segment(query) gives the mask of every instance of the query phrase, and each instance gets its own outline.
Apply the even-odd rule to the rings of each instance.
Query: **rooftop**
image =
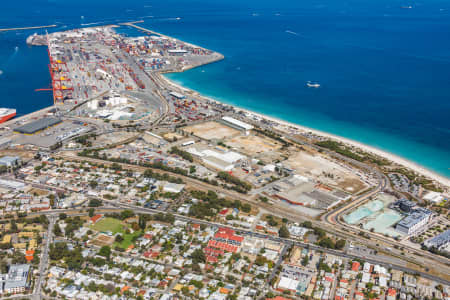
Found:
[[[27,134],[32,134],[38,131],[43,130],[49,127],[57,124],[62,122],[62,120],[57,118],[50,117],[46,117],[46,118],[39,119],[26,124],[15,129],[16,132]]]

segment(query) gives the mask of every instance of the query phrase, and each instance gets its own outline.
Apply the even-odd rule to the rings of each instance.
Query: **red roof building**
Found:
[[[90,218],[91,223],[94,224],[104,216],[102,215],[98,214],[100,215],[96,215]]]
[[[352,271],[358,271],[360,267],[360,263],[356,261],[352,263]]]
[[[243,241],[244,237],[236,235],[234,230],[226,228],[219,228],[215,235],[212,239],[208,241],[207,247],[203,250],[207,257],[207,262],[212,263],[219,261],[216,257],[223,256],[225,252],[229,252],[234,253],[238,252]]]

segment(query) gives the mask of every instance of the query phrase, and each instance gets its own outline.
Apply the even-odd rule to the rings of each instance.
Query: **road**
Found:
[[[44,248],[42,252],[38,273],[35,283],[34,289],[32,297],[33,300],[37,300],[41,299],[41,291],[44,278],[48,267],[49,259],[49,250],[50,244],[53,238],[53,230],[57,217],[55,216],[49,216],[49,221],[47,233],[45,239],[45,243]]]
[[[364,239],[359,235],[359,230],[339,221],[339,218],[335,218],[333,223],[332,216],[336,216],[340,212],[345,212],[349,207],[345,206],[329,213],[325,215],[325,220],[315,220],[303,215],[296,211],[280,205],[273,205],[256,200],[256,195],[247,195],[202,182],[202,181],[189,177],[160,170],[132,164],[118,163],[122,168],[143,172],[148,169],[152,169],[155,173],[167,174],[181,179],[192,187],[201,190],[212,190],[225,197],[250,203],[256,207],[264,209],[268,211],[272,214],[281,217],[285,217],[293,221],[300,223],[307,220],[311,221],[313,225],[321,228],[341,238],[358,243],[362,242],[376,250],[382,252],[388,247],[392,249],[390,254],[398,259],[398,264],[402,261],[407,261],[422,267],[435,265],[435,260],[444,263],[443,267],[447,268],[448,261],[446,258],[438,256],[422,250],[410,249],[411,253],[408,257],[405,257],[400,249],[394,249],[398,242],[392,240],[369,232],[366,234],[370,235],[370,239]],[[373,189],[355,199],[350,205],[353,207],[354,203],[362,203],[386,188],[388,184],[388,180],[383,174],[379,174],[380,178],[379,184]],[[113,164],[113,162],[87,157],[80,157],[74,152],[57,153],[55,156],[69,160],[82,161],[87,161],[98,164]],[[440,271],[442,274],[450,274],[450,267],[447,273]],[[384,243],[386,246],[379,246]],[[412,255],[417,252],[419,255]]]
[[[347,252],[325,248],[312,244],[305,243],[294,239],[286,238],[282,238],[262,233],[213,222],[201,220],[177,214],[173,214],[175,218],[182,221],[216,227],[223,227],[232,229],[238,232],[239,234],[269,240],[287,245],[293,245],[312,250],[319,251],[337,256],[353,259],[358,259],[382,266],[399,270],[411,274],[418,274],[423,277],[437,282],[443,284],[450,285],[450,281],[434,275],[425,272],[419,271],[406,267],[400,265],[387,263],[383,260],[376,258],[369,258],[363,255],[346,253]],[[154,214],[164,212],[159,210],[137,206],[125,203],[118,203],[113,200],[103,200],[103,202],[124,209],[130,209],[137,213]],[[39,215],[56,216],[63,212],[68,214],[73,213],[81,215],[87,215],[87,212],[80,212],[80,209],[60,209],[58,210],[37,212],[29,215]]]

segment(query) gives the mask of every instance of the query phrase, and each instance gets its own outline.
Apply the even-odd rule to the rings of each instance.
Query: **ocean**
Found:
[[[450,2],[441,0],[416,1],[400,0],[361,0],[261,1],[249,0],[208,1],[204,0],[130,1],[109,0],[89,1],[54,0],[50,1],[28,0],[20,3],[8,2],[0,13],[1,27],[15,27],[57,24],[51,31],[98,24],[106,24],[132,20],[144,20],[143,26],[225,54],[223,61],[181,73],[166,75],[172,80],[218,100],[364,143],[406,158],[450,179]],[[52,104],[51,92],[34,92],[35,89],[49,87],[48,57],[45,47],[28,47],[24,42],[28,35],[42,30],[0,33],[0,107],[15,107],[21,115]],[[321,83],[319,88],[310,88],[305,84],[309,81]],[[132,30],[120,29],[121,33],[136,34]]]

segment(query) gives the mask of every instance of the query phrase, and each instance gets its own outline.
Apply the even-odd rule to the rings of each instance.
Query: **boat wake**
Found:
[[[107,22],[105,21],[101,21],[99,22],[86,23],[82,23],[79,25],[85,26],[96,25],[101,24]]]
[[[306,85],[308,86],[306,87],[313,88],[319,88],[321,85],[317,82],[315,82],[307,81]]]
[[[285,32],[290,34],[298,36],[299,34],[293,31],[287,30]]]

